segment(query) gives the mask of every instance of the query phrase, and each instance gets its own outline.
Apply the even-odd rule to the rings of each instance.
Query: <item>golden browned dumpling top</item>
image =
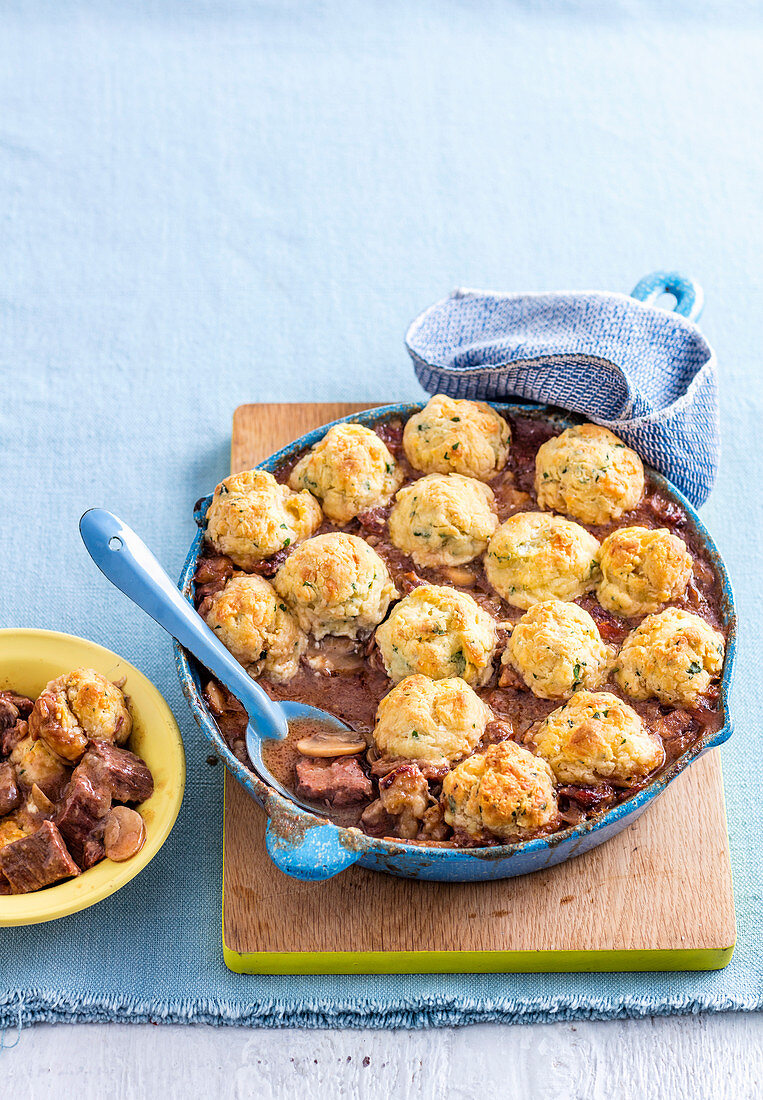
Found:
[[[725,648],[724,636],[698,616],[681,609],[670,607],[659,613],[647,616],[627,637],[618,656],[615,677],[621,689],[638,701],[654,697],[666,704],[677,706],[690,706],[698,702],[722,670]]]
[[[420,673],[435,679],[460,676],[471,684],[480,684],[490,677],[492,666],[491,659],[496,643],[496,628],[494,620],[467,594],[447,586],[423,585],[416,588],[395,606],[386,620],[376,631],[376,638],[388,675],[396,682],[414,673]]]
[[[628,617],[657,611],[666,603],[683,595],[689,582],[692,571],[692,557],[683,541],[666,529],[651,529],[636,526],[617,529],[602,542],[599,560],[601,576],[597,589],[598,600],[603,607],[613,613]]]
[[[322,523],[322,513],[318,503],[309,492],[293,492],[285,485],[279,484],[270,472],[255,469],[231,476],[217,486],[207,514],[207,539],[218,552],[228,556],[239,568],[251,571],[258,562],[311,535]]]
[[[392,543],[411,556],[419,567],[453,566],[470,562],[482,554],[498,524],[493,493],[489,486],[473,478],[455,474],[432,474],[419,479],[401,489],[389,517],[389,532]]]
[[[65,749],[69,749],[71,755],[66,760],[50,749],[44,740],[40,739],[35,740],[29,735],[15,745],[10,755],[10,762],[14,765],[20,786],[26,791],[31,791],[35,784],[49,797],[56,798],[60,796],[62,786],[67,780],[69,773],[66,766],[77,762],[77,752],[72,738],[57,738],[59,745]]]
[[[28,835],[27,831],[22,825],[18,817],[14,814],[10,814],[0,819],[0,849],[23,838]]]
[[[571,516],[584,523],[596,525],[607,524],[636,507],[644,491],[644,470],[639,456],[606,428],[593,424],[583,424],[568,429],[541,445],[537,453],[535,487],[539,508]]]
[[[405,453],[412,466],[427,473],[458,473],[487,481],[506,465],[509,447],[510,432],[507,422],[486,403],[455,399],[442,395],[435,395],[420,412],[410,417],[405,426],[403,440]]]
[[[595,689],[606,680],[614,653],[603,641],[593,619],[584,609],[573,603],[552,600],[536,604],[527,611],[513,628],[502,661],[516,670],[533,693],[539,697],[548,699],[565,698],[580,688]]]
[[[306,637],[285,603],[268,581],[258,575],[233,574],[222,590],[209,598],[205,619],[207,623],[223,644],[253,677],[262,674],[277,682],[290,680],[298,670],[300,658],[306,647]]]
[[[354,638],[373,629],[384,617],[391,601],[398,595],[385,563],[372,547],[361,538],[341,532],[332,532],[309,539],[294,550],[277,573],[274,582],[275,588],[293,611],[303,629],[319,639],[328,634]]]
[[[334,523],[345,524],[357,515],[389,502],[403,481],[403,474],[382,439],[373,431],[359,424],[343,423],[330,428],[322,440],[297,462],[290,475],[289,484],[294,489],[306,489],[321,500],[325,515]]]
[[[574,600],[594,587],[599,578],[598,561],[599,541],[583,527],[563,517],[534,512],[521,512],[512,516],[500,526],[490,540],[485,559],[485,571],[490,584],[509,604],[526,610],[535,603],[551,599]]]
[[[476,839],[488,839],[492,834],[508,842],[520,841],[542,830],[547,831],[558,823],[558,809],[553,775],[547,763],[509,739],[492,746],[484,753],[476,753],[458,764],[444,779],[442,793],[445,821],[453,827],[462,829]]]
[[[547,716],[533,738],[535,751],[547,761],[560,782],[579,785],[595,785],[602,781],[625,785],[652,772],[663,763],[664,753],[661,743],[645,729],[638,714],[618,697],[608,692],[579,691],[565,704]]]
[[[383,756],[393,758],[419,759],[438,764],[451,763],[472,751],[483,735],[487,724],[493,717],[491,710],[461,677],[433,680],[423,675],[412,675],[398,683],[379,703],[373,736],[376,747]]]
[[[131,734],[132,720],[126,699],[121,689],[93,669],[78,668],[49,682],[39,696],[29,717],[29,732],[33,740],[41,739],[55,754],[68,763],[75,763],[84,755],[89,739],[110,741],[118,745],[124,744]]]

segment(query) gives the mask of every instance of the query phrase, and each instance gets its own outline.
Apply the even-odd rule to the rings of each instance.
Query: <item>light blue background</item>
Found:
[[[763,18],[746,4],[416,2],[360,3],[174,2],[5,3],[0,18],[0,470],[3,497],[0,587],[1,625],[33,625],[80,633],[125,654],[159,684],[179,717],[187,747],[190,780],[179,824],[159,858],[130,886],[92,911],[37,929],[0,931],[1,1000],[24,1005],[24,1018],[63,1017],[71,1005],[84,1018],[123,1004],[136,1013],[214,1018],[384,1023],[565,1014],[598,1014],[761,1005],[763,903],[760,864],[760,447],[763,395],[760,379]],[[720,481],[703,513],[730,565],[743,622],[736,700],[736,737],[724,751],[739,920],[739,944],[733,965],[716,975],[259,979],[228,975],[220,950],[221,769],[210,768],[175,681],[167,638],[101,578],[78,543],[77,518],[89,505],[108,505],[139,530],[176,574],[193,533],[191,505],[227,471],[231,414],[239,402],[292,399],[387,401],[421,396],[402,342],[410,318],[457,285],[523,290],[592,288],[625,290],[657,266],[682,270],[703,283],[708,301],[702,327],[719,356],[724,443]]]

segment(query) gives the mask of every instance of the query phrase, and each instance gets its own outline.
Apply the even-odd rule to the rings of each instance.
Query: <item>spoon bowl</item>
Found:
[[[291,791],[285,788],[272,774],[263,760],[263,748],[264,740],[250,719],[247,726],[245,741],[249,758],[254,768],[267,783],[282,795],[311,813],[320,813],[326,817],[325,809],[300,799]],[[335,729],[348,732],[351,728],[335,716],[313,706],[293,701],[283,701],[274,704],[284,715],[287,722],[306,719],[319,723],[329,729]]]
[[[289,720],[309,719],[335,729],[349,731],[349,727],[333,715],[318,708],[297,702],[275,702],[269,697],[222,644],[193,606],[181,593],[158,561],[138,535],[119,518],[107,510],[96,508],[86,512],[80,519],[80,531],[85,547],[104,576],[199,660],[241,703],[247,714],[246,747],[252,766],[268,785],[284,797],[312,813],[316,813],[316,807],[300,800],[273,776],[263,759],[263,742],[269,740],[282,741],[287,737]]]

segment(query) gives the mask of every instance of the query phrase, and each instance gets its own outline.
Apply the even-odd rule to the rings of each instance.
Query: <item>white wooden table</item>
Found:
[[[763,1096],[763,1014],[730,1014],[717,1016],[660,1018],[637,1021],[585,1022],[517,1027],[483,1025],[468,1028],[422,1031],[374,1031],[253,1030],[228,1028],[110,1025],[46,1026],[24,1031],[16,1047],[0,1052],[0,1096],[23,1100],[51,1097],[80,1100],[176,1100],[230,1100],[251,1097],[261,1100],[344,1098],[354,1100],[496,1100],[524,1097],[546,1100],[754,1100]]]

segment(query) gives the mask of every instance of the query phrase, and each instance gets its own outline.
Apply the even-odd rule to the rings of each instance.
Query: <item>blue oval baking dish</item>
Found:
[[[702,753],[725,742],[732,732],[728,703],[735,654],[736,618],[732,589],[723,561],[702,521],[684,496],[658,473],[649,469],[649,474],[662,493],[682,506],[721,580],[723,621],[729,635],[721,685],[722,726],[717,733],[702,739],[638,794],[594,818],[544,838],[495,847],[462,849],[434,847],[370,837],[357,829],[341,827],[301,809],[277,793],[236,758],[226,744],[203,698],[200,667],[181,645],[175,643],[176,665],[183,690],[197,723],[233,775],[268,814],[266,843],[269,855],[280,871],[299,879],[316,881],[329,878],[355,863],[374,870],[421,880],[461,882],[505,878],[545,869],[590,850],[634,823],[677,775]],[[193,600],[193,579],[202,548],[209,496],[199,502],[194,513],[199,528],[183,567],[178,586],[188,599]],[[406,418],[421,409],[422,404],[396,404],[367,410],[333,422],[354,422],[370,426],[395,418]],[[535,404],[494,404],[499,412],[551,421],[559,431],[581,420]],[[258,465],[271,472],[322,438],[331,423],[309,432]]]

